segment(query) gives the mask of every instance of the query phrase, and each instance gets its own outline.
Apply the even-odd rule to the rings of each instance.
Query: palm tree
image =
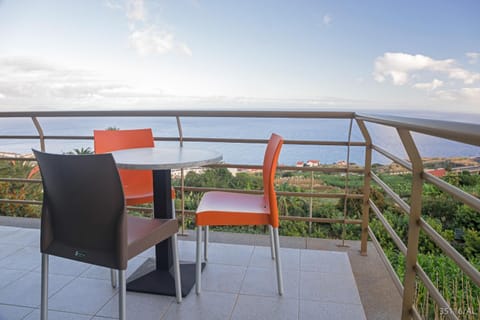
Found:
[[[76,148],[71,151],[65,153],[65,154],[74,155],[80,155],[93,154],[93,151],[89,148],[91,147],[82,147],[80,148]]]

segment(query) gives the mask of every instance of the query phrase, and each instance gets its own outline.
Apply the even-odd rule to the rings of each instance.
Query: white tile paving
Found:
[[[209,247],[209,261],[202,275],[202,294],[198,297],[193,291],[178,305],[173,297],[127,292],[127,315],[129,319],[155,320],[178,319],[322,319],[365,319],[364,313],[347,254],[340,252],[281,248],[285,293],[281,298],[277,293],[275,266],[268,247],[211,243]],[[49,311],[50,319],[93,320],[117,319],[118,291],[110,286],[110,273],[108,269],[52,257],[50,267]],[[0,320],[9,319],[30,320],[39,318],[40,288],[40,256],[38,246],[39,230],[0,226]],[[179,241],[180,260],[193,261],[195,254],[195,243],[191,241]],[[154,250],[148,250],[129,262],[128,275],[135,271],[146,259],[154,254]]]

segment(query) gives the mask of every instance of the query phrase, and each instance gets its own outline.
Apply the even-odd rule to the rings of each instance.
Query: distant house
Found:
[[[444,168],[439,168],[435,169],[428,169],[424,171],[428,173],[429,173],[439,178],[440,178],[446,175],[446,169]]]
[[[341,161],[337,161],[336,165],[339,166],[346,166],[347,164],[348,163],[344,160],[339,160]]]
[[[296,167],[304,167],[304,165],[305,165],[303,161],[297,161],[296,163]]]
[[[318,160],[308,160],[306,163],[307,166],[312,167],[318,167],[320,163],[320,161]]]

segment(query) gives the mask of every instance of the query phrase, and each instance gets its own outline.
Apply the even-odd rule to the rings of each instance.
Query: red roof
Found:
[[[437,177],[442,177],[446,175],[446,169],[442,168],[437,168],[439,169],[432,169],[426,170],[426,172],[431,174]]]

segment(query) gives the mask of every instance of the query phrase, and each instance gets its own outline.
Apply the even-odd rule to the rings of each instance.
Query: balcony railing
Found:
[[[36,134],[24,135],[4,133],[0,132],[0,140],[19,141],[34,139],[39,144],[32,146],[47,152],[46,142],[51,141],[93,140],[93,135],[51,134],[45,132],[40,120],[44,118],[57,118],[61,119],[111,117],[121,118],[176,118],[176,135],[156,136],[154,140],[175,143],[200,143],[261,145],[267,142],[266,137],[258,138],[241,138],[211,137],[198,135],[186,136],[182,127],[182,121],[187,118],[215,118],[220,124],[224,118],[243,119],[264,119],[267,128],[269,119],[283,118],[288,119],[302,119],[320,121],[327,119],[337,119],[347,122],[346,140],[321,140],[317,138],[301,139],[285,139],[285,145],[304,146],[311,148],[328,147],[345,149],[345,166],[333,166],[303,167],[280,165],[278,169],[282,171],[292,171],[311,172],[313,187],[313,173],[338,173],[345,177],[345,184],[342,192],[331,193],[317,192],[312,189],[308,192],[288,192],[279,190],[276,195],[288,197],[302,197],[310,201],[308,216],[303,217],[282,215],[281,220],[303,221],[310,223],[349,224],[358,225],[361,242],[361,254],[366,256],[368,238],[376,246],[402,297],[402,319],[422,319],[415,305],[416,282],[418,278],[442,312],[442,317],[453,319],[463,318],[461,312],[449,304],[436,285],[423,269],[418,260],[420,232],[425,233],[435,245],[443,251],[470,280],[475,286],[480,287],[480,272],[444,238],[421,217],[422,203],[422,189],[424,183],[429,183],[480,213],[480,199],[426,172],[423,161],[411,133],[418,133],[480,147],[480,125],[433,120],[361,114],[350,112],[290,111],[210,111],[177,110],[173,111],[60,111],[0,112],[0,120],[7,118],[20,118],[31,119]],[[384,156],[411,173],[411,192],[408,202],[395,192],[380,177],[372,171],[372,157],[377,154]],[[371,197],[371,190],[373,183],[380,187],[408,217],[408,242],[404,243]],[[378,219],[397,248],[405,257],[405,271],[403,282],[398,276],[386,255],[370,225],[371,219]],[[325,218],[312,216],[312,202],[313,198],[329,198],[344,201],[343,218]],[[368,126],[377,125],[395,129],[399,142],[394,151],[385,149],[375,143]],[[186,192],[203,192],[215,189],[184,185],[184,173],[181,171],[181,184],[177,189],[181,203],[177,209],[182,221],[194,212],[185,210],[184,196]],[[210,166],[214,168],[261,169],[261,164],[233,163],[228,162]],[[358,199],[361,203],[360,218],[351,218],[347,210],[348,199]],[[353,193],[349,185],[349,178],[353,175],[363,175],[362,193]],[[0,203],[16,205],[41,205],[38,200],[0,199]],[[362,149],[364,156],[363,164],[352,166],[350,156],[352,149]],[[40,183],[39,179],[28,179],[2,176],[0,182],[8,183]],[[13,157],[5,155],[0,160],[32,161],[29,157]],[[353,125],[360,131],[361,141],[353,141],[352,135]],[[403,147],[408,157],[406,161],[393,153]],[[151,210],[135,206],[134,210]],[[371,212],[374,216],[368,217]],[[260,191],[249,191],[255,193]]]

